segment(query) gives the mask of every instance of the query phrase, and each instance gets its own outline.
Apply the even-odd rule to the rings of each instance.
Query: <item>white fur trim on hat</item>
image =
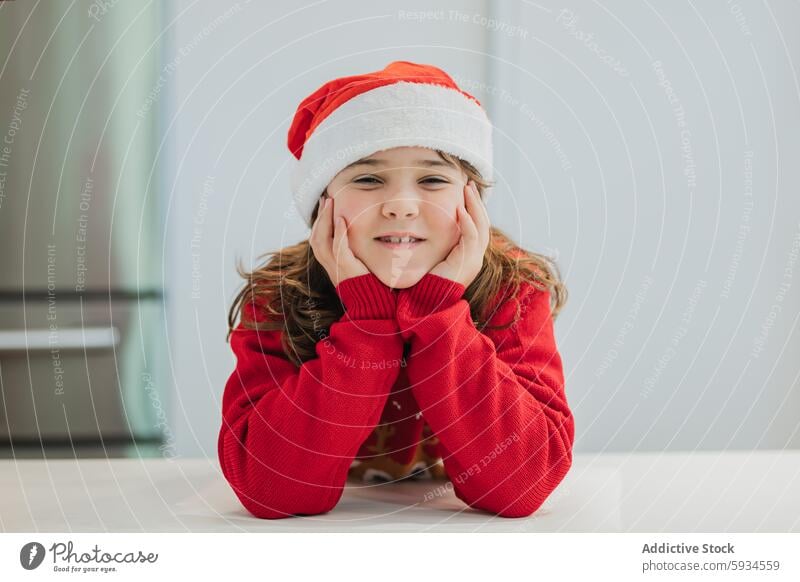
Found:
[[[471,163],[487,181],[491,181],[493,172],[492,153],[492,126],[483,108],[473,100],[457,90],[434,84],[399,81],[363,93],[346,101],[323,120],[315,129],[304,145],[300,160],[295,160],[290,179],[296,208],[307,224],[311,228],[311,215],[319,197],[334,177],[349,164],[378,151],[396,147],[415,146],[441,150]]]

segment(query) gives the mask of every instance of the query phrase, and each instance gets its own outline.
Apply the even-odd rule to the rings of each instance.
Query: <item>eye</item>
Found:
[[[373,176],[366,176],[364,177],[358,178],[353,181],[356,183],[368,184],[372,184],[381,183],[378,179]]]
[[[363,176],[353,180],[354,183],[371,185],[380,184],[381,180],[373,176]],[[444,178],[438,177],[429,177],[422,180],[421,179],[421,183],[436,184],[446,184],[450,182]]]

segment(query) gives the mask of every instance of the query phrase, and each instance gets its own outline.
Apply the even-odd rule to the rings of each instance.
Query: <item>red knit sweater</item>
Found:
[[[436,443],[455,495],[469,506],[506,517],[527,516],[535,512],[566,475],[571,465],[575,422],[566,399],[561,359],[555,344],[549,294],[524,281],[516,298],[497,301],[488,326],[508,323],[520,309],[518,322],[505,329],[477,331],[460,283],[428,273],[414,287],[393,291],[371,273],[343,280],[336,289],[346,313],[330,326],[329,335],[315,344],[317,356],[298,367],[285,357],[278,332],[254,331],[238,326],[231,335],[231,346],[237,358],[236,368],[225,386],[218,451],[222,472],[245,508],[260,519],[325,513],[337,505],[356,455],[365,453],[364,443],[381,423],[400,422],[391,446],[401,457],[414,451],[425,420],[437,438]],[[397,402],[388,398],[402,383],[405,402],[418,405],[397,415]],[[250,319],[263,320],[250,303],[243,308]],[[406,343],[410,351],[401,368]]]

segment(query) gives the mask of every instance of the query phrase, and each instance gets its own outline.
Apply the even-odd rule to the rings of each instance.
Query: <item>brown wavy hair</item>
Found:
[[[261,256],[266,257],[263,266],[249,272],[237,263],[237,271],[246,282],[235,298],[228,314],[228,341],[238,318],[244,328],[269,331],[282,330],[282,346],[287,357],[299,367],[304,362],[316,357],[315,343],[328,336],[330,325],[343,317],[344,311],[335,289],[324,267],[318,262],[308,241],[304,241]],[[568,293],[553,258],[520,248],[499,228],[490,225],[490,239],[480,272],[465,290],[464,297],[469,303],[471,316],[477,329],[504,329],[518,320],[520,310],[519,305],[513,321],[487,328],[488,322],[499,305],[507,299],[516,296],[523,281],[531,282],[537,289],[550,291],[552,318],[556,318],[566,302]],[[471,164],[447,153],[436,150],[442,159],[464,171],[476,184],[481,195],[490,185]],[[252,302],[263,316],[257,321],[242,316],[244,305]],[[319,202],[312,212],[312,223],[316,219],[319,208]]]

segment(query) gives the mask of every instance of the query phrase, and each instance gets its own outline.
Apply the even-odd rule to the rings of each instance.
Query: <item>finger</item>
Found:
[[[322,212],[322,199],[320,199],[317,215],[311,226],[311,232],[309,238],[309,243],[312,248],[319,259],[317,252],[318,240],[320,219]]]
[[[470,239],[477,239],[479,232],[473,217],[469,212],[467,208],[459,207],[459,220],[461,227],[462,235]]]
[[[464,250],[468,248],[471,248],[477,244],[478,238],[478,232],[467,211],[463,208],[458,209],[459,220],[461,227],[461,236],[459,240],[459,245],[455,248],[458,250]]]
[[[474,181],[471,184],[471,195],[470,199],[472,203],[469,209],[471,214],[475,220],[479,227],[479,229],[488,227],[489,220],[487,211],[483,202],[481,199],[477,186]]]
[[[446,260],[451,264],[459,268],[463,265],[466,255],[467,241],[464,235],[462,235],[450,251]]]
[[[336,220],[334,228],[334,246],[336,259],[337,263],[342,261],[346,256],[349,249],[347,234],[347,226],[343,217],[339,216]]]
[[[340,262],[341,252],[340,253],[341,235],[340,220],[331,216],[332,224],[332,239],[330,243],[331,255],[331,264],[334,271],[334,276],[338,281],[341,276]]]
[[[460,211],[466,210],[468,214],[468,209],[470,202],[470,186],[471,182],[468,178],[463,190],[464,194],[463,204],[457,208],[457,221],[460,229],[463,234],[464,231],[464,220]]]
[[[317,226],[316,243],[320,249],[320,253],[325,260],[330,260],[331,256],[331,241],[332,237],[331,210],[331,198],[325,198],[323,202],[321,210],[319,214],[319,223]]]
[[[317,215],[312,228],[312,237],[321,240],[323,232],[325,212],[326,203],[327,199],[323,196],[324,197],[320,197],[318,210]]]
[[[319,221],[319,217],[321,213],[322,209],[322,198],[320,198],[318,202],[318,208],[316,217],[312,223],[311,228],[311,233],[309,239],[315,238],[317,225]]]
[[[469,208],[470,213],[476,226],[479,241],[485,246],[488,244],[490,237],[490,222],[487,211],[478,191],[477,186],[473,184],[473,193],[471,197],[472,202]]]
[[[339,219],[334,216],[331,217],[332,225],[332,249],[334,254],[334,258],[338,256],[338,246],[340,243],[340,236]]]

